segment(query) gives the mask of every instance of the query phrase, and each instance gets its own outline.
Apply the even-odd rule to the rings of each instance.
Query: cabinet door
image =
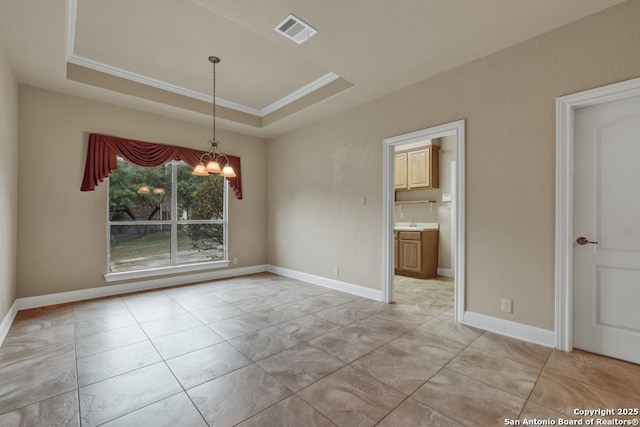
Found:
[[[394,179],[395,189],[407,189],[407,153],[401,153],[395,155],[394,175]]]
[[[430,147],[425,149],[415,150],[408,153],[408,188],[431,187],[430,174],[430,161],[431,151]]]
[[[400,264],[400,269],[408,272],[421,273],[422,271],[422,258],[421,241],[417,240],[399,240]]]

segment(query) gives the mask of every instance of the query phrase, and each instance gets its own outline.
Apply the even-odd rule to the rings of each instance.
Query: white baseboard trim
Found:
[[[272,273],[291,278],[304,281],[313,284],[341,291],[378,301],[383,301],[383,294],[381,290],[379,290],[368,288],[362,286],[314,275],[272,265],[268,265],[266,270]]]
[[[258,265],[254,266],[181,275],[127,283],[116,285],[107,285],[100,287],[30,297],[20,298],[15,301],[10,311],[0,325],[0,338],[4,330],[5,336],[18,310],[22,310],[109,296],[181,285],[263,272],[269,272],[283,276],[292,278],[328,288],[338,290],[378,301],[383,301],[382,291],[293,270],[271,265]]]
[[[438,276],[449,277],[454,277],[454,273],[452,269],[438,268],[437,269],[437,274]]]
[[[22,298],[16,300],[18,310],[28,309],[89,299],[141,291],[168,287],[217,279],[258,273],[267,271],[267,265],[257,265],[253,266],[188,274],[127,283],[118,285],[107,285],[100,287]]]
[[[468,311],[465,311],[463,318],[463,323],[467,325],[482,329],[499,334],[548,347],[554,348],[555,344],[555,335],[554,331],[531,326],[515,322]]]
[[[0,323],[0,345],[1,347],[8,332],[18,311],[18,302],[16,299]]]

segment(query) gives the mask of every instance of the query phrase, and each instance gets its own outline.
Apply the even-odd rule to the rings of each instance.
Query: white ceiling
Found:
[[[211,99],[211,63],[206,59],[212,54],[223,60],[217,67],[217,92],[222,126],[261,137],[272,137],[376,98],[393,91],[556,28],[619,3],[624,0],[202,0],[0,0],[0,43],[20,82],[27,84],[201,123],[209,123],[207,102]],[[300,46],[272,30],[291,12],[318,30],[317,34]]]

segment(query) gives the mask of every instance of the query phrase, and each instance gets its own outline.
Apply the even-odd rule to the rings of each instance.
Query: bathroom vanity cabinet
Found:
[[[403,231],[396,230],[394,233],[394,264],[395,274],[398,275],[420,278],[428,278],[437,276],[438,254],[438,242],[439,230]]]

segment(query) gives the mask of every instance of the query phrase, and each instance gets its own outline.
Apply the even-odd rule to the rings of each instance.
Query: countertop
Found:
[[[417,223],[413,226],[409,223],[395,223],[394,228],[395,231],[414,231],[435,230],[439,230],[439,223]]]

